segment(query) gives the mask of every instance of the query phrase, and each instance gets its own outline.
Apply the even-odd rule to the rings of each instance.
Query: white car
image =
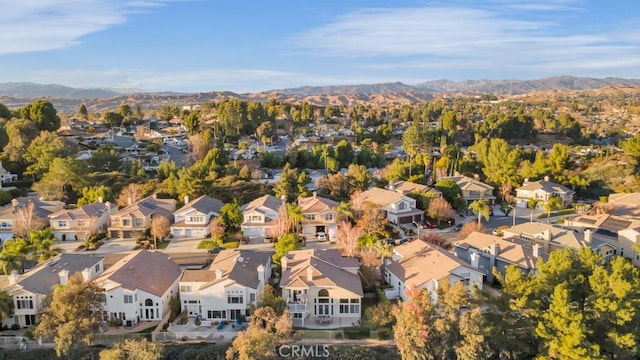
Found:
[[[328,240],[327,239],[326,234],[323,232],[318,232],[316,236],[317,237],[317,241],[321,241],[320,242]]]

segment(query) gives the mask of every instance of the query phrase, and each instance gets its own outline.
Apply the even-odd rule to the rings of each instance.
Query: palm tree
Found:
[[[486,200],[475,200],[469,205],[469,209],[470,209],[475,213],[478,215],[478,224],[481,224],[481,218],[484,217],[487,221],[489,220],[490,212],[490,207],[487,202]]]
[[[530,222],[533,222],[533,215],[536,209],[540,202],[540,200],[535,198],[532,198],[528,200],[527,204],[530,209]]]
[[[20,238],[10,239],[5,241],[2,251],[0,253],[0,265],[6,275],[10,274],[12,270],[16,270],[21,273],[24,272],[24,263],[26,259],[30,258],[32,247],[26,239]]]
[[[58,248],[54,247],[58,240],[55,237],[53,233],[50,228],[47,228],[42,230],[32,230],[29,234],[31,242],[31,245],[34,257],[38,257],[37,258],[38,263],[43,262],[55,256],[62,251]]]
[[[336,222],[343,221],[352,221],[354,217],[353,209],[351,207],[350,203],[347,201],[341,201],[338,206],[332,209],[337,212],[337,217]]]
[[[553,195],[547,202],[544,206],[544,207],[547,211],[547,223],[550,223],[550,215],[552,211],[557,209],[561,209],[562,205],[560,197],[554,196]]]

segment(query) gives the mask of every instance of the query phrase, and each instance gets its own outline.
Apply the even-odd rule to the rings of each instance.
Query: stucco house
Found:
[[[180,297],[182,304],[182,309],[187,311],[189,317],[199,317],[206,320],[215,321],[227,320],[231,321],[246,320],[251,314],[251,307],[256,305],[263,293],[264,287],[268,282],[271,275],[271,259],[272,253],[247,250],[228,249],[220,252],[213,261],[208,269],[202,270],[185,270],[180,280]]]
[[[279,217],[279,212],[282,205],[283,207],[283,201],[271,195],[265,195],[242,206],[241,210],[243,214],[243,222],[241,225],[241,229],[244,235],[250,237],[261,237],[270,236],[276,227],[276,222]]]
[[[182,271],[166,254],[160,252],[143,250],[138,250],[120,259],[110,267],[95,280],[97,284],[103,288],[105,293],[105,309],[109,319],[119,319],[126,327],[131,327],[142,321],[159,321],[170,312],[170,302],[171,298],[178,295],[179,287],[179,281]]]
[[[173,220],[173,213],[176,207],[176,201],[173,199],[160,199],[154,194],[120,210],[111,216],[111,224],[108,228],[108,233],[111,238],[131,238],[138,234],[143,233],[151,227],[152,216],[161,216],[165,217],[171,221]]]
[[[416,199],[398,193],[393,191],[376,187],[373,187],[361,193],[360,201],[364,204],[369,203],[384,211],[386,217],[391,223],[398,224],[403,224],[422,221],[424,218],[424,211],[416,208]]]
[[[2,187],[2,184],[10,182],[17,181],[18,177],[16,174],[13,174],[4,168],[1,161],[0,162],[0,187]]]
[[[110,224],[111,216],[117,212],[118,206],[109,202],[99,201],[73,209],[63,210],[57,212],[49,216],[49,223],[55,237],[60,241],[79,240],[84,241],[94,234],[101,234],[106,233],[107,228]]]
[[[422,240],[417,239],[395,247],[393,258],[385,260],[385,281],[394,288],[384,291],[388,298],[399,298],[406,302],[411,296],[412,288],[428,290],[434,302],[438,300],[436,291],[442,282],[447,282],[452,285],[457,282],[462,282],[471,291],[474,286],[482,290],[484,273],[440,247],[430,244]]]
[[[175,223],[171,226],[170,231],[174,238],[205,237],[210,234],[210,224],[211,220],[219,215],[221,209],[224,205],[223,201],[207,196],[202,196],[190,202],[188,197],[185,198],[185,205],[173,213]]]
[[[413,193],[421,193],[434,198],[438,198],[442,197],[442,193],[440,190],[421,184],[400,180],[394,180],[389,182],[388,189],[402,195],[405,195]]]
[[[3,324],[18,324],[23,327],[33,326],[37,324],[38,318],[45,310],[47,297],[52,293],[54,285],[65,285],[71,276],[80,273],[84,281],[90,281],[94,279],[104,271],[103,257],[83,254],[70,254],[64,253],[53,258],[20,275],[14,272],[6,277],[7,282],[1,291],[6,291],[14,300],[14,315],[12,319],[4,319]]]
[[[6,205],[0,209],[0,240],[3,241],[18,235],[16,232],[24,231],[25,232],[31,229],[41,229],[49,225],[49,216],[54,213],[63,209],[65,204],[60,201],[45,201],[35,197],[23,197],[13,199],[10,204]]]
[[[338,249],[307,249],[292,251],[282,258],[282,278],[280,282],[281,295],[287,302],[289,311],[292,315],[294,326],[344,327],[358,324],[361,318],[363,290],[358,272],[360,265],[358,259],[342,257]]]
[[[440,180],[449,179],[454,181],[461,190],[463,198],[467,204],[469,204],[477,200],[486,200],[488,204],[493,204],[495,197],[493,194],[494,188],[478,180],[462,175],[458,175],[454,176],[440,178]]]
[[[465,239],[453,242],[453,253],[459,258],[470,264],[474,268],[484,272],[487,283],[494,283],[496,280],[492,272],[495,267],[500,274],[504,276],[506,266],[511,265],[516,266],[521,269],[523,273],[534,273],[538,259],[547,260],[548,254],[542,251],[542,245],[536,244],[529,246],[523,242],[516,239],[504,239],[497,236],[477,232],[473,232]]]
[[[319,232],[325,233],[329,240],[333,242],[337,240],[337,212],[335,209],[339,204],[338,202],[318,196],[315,191],[311,197],[300,197],[297,202],[302,211],[302,217],[301,226],[302,234],[306,236],[314,236]]]
[[[566,207],[573,204],[575,192],[563,185],[549,181],[549,177],[545,176],[544,180],[536,181],[529,181],[525,179],[522,187],[516,189],[516,198],[517,204],[516,206],[524,208],[528,207],[528,201],[531,199],[536,199],[540,201],[540,207],[550,200],[551,197],[560,197],[562,207]]]

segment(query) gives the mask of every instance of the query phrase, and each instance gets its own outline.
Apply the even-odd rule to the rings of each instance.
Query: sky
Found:
[[[306,86],[367,84],[398,81],[412,85],[431,80],[446,79],[457,81],[472,79],[532,79],[563,75],[575,76],[640,78],[640,0],[486,0],[392,1],[332,0],[308,1],[265,0],[0,0],[0,82],[21,82],[52,83],[84,88],[100,87],[183,92],[228,91],[243,93]]]

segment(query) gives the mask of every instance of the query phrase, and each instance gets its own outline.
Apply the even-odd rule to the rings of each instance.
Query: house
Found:
[[[398,180],[394,180],[389,182],[388,189],[397,193],[404,195],[415,193],[425,194],[430,197],[437,198],[442,197],[442,192],[437,189],[424,185],[416,183],[406,181]]]
[[[561,205],[563,208],[573,204],[574,196],[575,192],[563,185],[552,182],[549,181],[549,177],[545,176],[544,180],[532,182],[525,179],[522,187],[516,189],[516,196],[517,206],[523,208],[528,207],[528,201],[532,199],[536,199],[540,201],[542,205],[549,201],[550,198],[555,197],[559,197],[561,200]]]
[[[634,265],[640,266],[640,252],[636,251],[637,244],[640,244],[640,219],[627,217],[623,217],[610,214],[602,214],[598,215],[586,215],[578,216],[565,220],[565,226],[582,233],[591,238],[593,242],[604,243],[609,246],[605,246],[593,249],[600,252],[607,259],[617,255],[630,259]]]
[[[537,244],[542,246],[542,251],[546,253],[550,253],[554,251],[567,248],[578,249],[585,246],[592,248],[595,251],[603,251],[603,255],[609,250],[605,241],[592,237],[593,233],[591,230],[583,232],[569,228],[555,226],[537,222],[527,222],[503,230],[503,238],[513,238],[525,241],[529,246],[533,246]]]
[[[640,218],[640,192],[636,192],[634,193],[623,193],[613,194],[609,195],[608,199],[608,203],[613,204],[614,208],[614,215],[625,216],[635,218]]]
[[[496,280],[492,272],[494,267],[503,277],[505,274],[505,267],[508,265],[516,266],[521,269],[524,274],[535,272],[537,260],[542,258],[545,262],[549,255],[542,251],[542,245],[538,244],[531,246],[527,246],[522,242],[515,239],[504,239],[497,236],[477,232],[473,232],[465,239],[453,242],[453,252],[455,256],[470,264],[474,268],[483,272],[488,283],[494,283]]]
[[[276,223],[279,217],[279,212],[284,203],[283,201],[271,195],[265,195],[246,204],[241,207],[241,210],[243,214],[243,222],[241,225],[241,229],[244,235],[248,237],[262,237],[271,236],[277,225]]]
[[[338,214],[335,209],[339,204],[338,202],[325,198],[317,196],[315,191],[311,197],[300,197],[297,204],[301,207],[302,217],[301,226],[303,235],[308,236],[314,236],[320,232],[325,233],[329,240],[333,242],[337,240],[337,218]]]
[[[400,194],[394,191],[373,187],[361,193],[361,200],[363,204],[370,203],[384,211],[387,219],[394,224],[404,224],[423,221],[424,216],[424,211],[416,208],[416,200],[405,195]]]
[[[495,197],[493,194],[494,188],[491,186],[469,177],[461,175],[454,176],[440,178],[440,180],[449,179],[454,181],[461,190],[463,198],[467,204],[469,204],[477,200],[486,200],[488,204],[493,204]]]
[[[185,205],[173,214],[175,222],[170,229],[173,238],[198,237],[207,237],[210,233],[210,229],[209,225],[212,219],[219,216],[220,211],[224,204],[223,202],[217,199],[206,196],[202,196],[190,202],[188,197],[185,197]]]
[[[103,203],[101,198],[99,201],[73,209],[63,210],[57,212],[49,216],[49,223],[55,237],[60,241],[75,240],[80,240],[84,241],[94,234],[101,234],[106,233],[107,228],[110,224],[111,216],[117,212],[118,206],[107,201]]]
[[[139,250],[125,256],[110,267],[94,281],[105,290],[105,309],[110,319],[119,319],[126,327],[131,327],[142,321],[160,321],[170,312],[170,299],[178,295],[179,281],[182,271],[166,254],[154,251]]]
[[[111,224],[108,228],[108,233],[111,238],[131,238],[138,234],[143,233],[151,227],[152,216],[161,216],[165,217],[171,221],[176,207],[176,201],[173,199],[160,199],[154,194],[122,209],[111,216]]]
[[[32,229],[41,229],[49,225],[49,215],[54,213],[63,209],[64,203],[60,201],[45,201],[35,197],[20,197],[12,200],[11,203],[0,208],[0,240],[5,240],[20,235]]]
[[[182,309],[187,312],[189,317],[199,317],[203,319],[215,321],[227,320],[242,321],[251,315],[251,307],[256,306],[263,293],[264,286],[268,283],[272,271],[271,253],[248,250],[229,249],[221,251],[215,258],[207,270],[185,270],[180,280],[180,297],[182,304]]]
[[[358,272],[360,265],[358,259],[342,257],[338,249],[307,249],[291,251],[281,259],[282,277],[280,284],[281,295],[287,302],[289,311],[292,315],[294,326],[315,326],[338,327],[351,326],[360,322],[361,316],[363,291],[361,282]]]
[[[393,288],[385,291],[387,297],[401,299],[405,302],[411,295],[412,288],[428,290],[434,302],[437,301],[437,290],[441,282],[445,281],[452,285],[457,282],[462,282],[470,291],[474,286],[482,290],[484,273],[445,250],[422,240],[416,240],[394,247],[393,259],[385,259],[385,280]]]
[[[13,319],[8,319],[2,322],[8,324],[13,323],[25,327],[36,325],[39,317],[44,311],[49,297],[52,293],[54,285],[65,285],[70,277],[80,273],[84,281],[91,281],[104,271],[103,257],[81,254],[70,254],[64,253],[38,265],[29,271],[21,275],[14,272],[8,276],[8,284],[1,289],[12,297],[14,304],[14,314]]]
[[[2,166],[2,162],[0,160],[0,187],[5,183],[17,181],[18,175],[14,174],[11,173]]]

